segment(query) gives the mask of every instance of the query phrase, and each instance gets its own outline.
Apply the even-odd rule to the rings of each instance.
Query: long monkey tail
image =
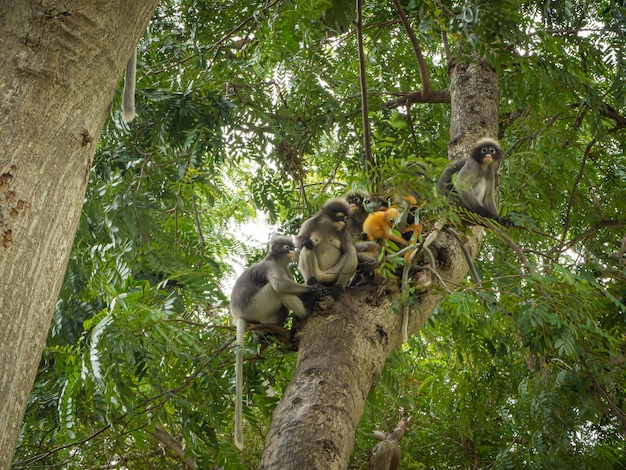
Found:
[[[239,450],[243,450],[244,446],[242,427],[242,412],[243,390],[243,370],[244,348],[244,334],[246,327],[246,321],[239,317],[236,322],[236,389],[235,410],[234,439],[235,445]]]
[[[124,121],[129,122],[133,120],[136,115],[135,106],[135,95],[136,73],[137,49],[135,48],[131,57],[127,63],[125,71],[124,88],[122,98],[122,108],[124,117]]]

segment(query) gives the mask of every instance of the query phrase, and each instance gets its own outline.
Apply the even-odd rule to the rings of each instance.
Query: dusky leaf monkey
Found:
[[[356,270],[358,262],[356,250],[352,243],[352,238],[347,226],[350,209],[345,199],[335,198],[326,202],[316,214],[304,222],[296,238],[298,246],[301,250],[299,258],[299,269],[308,285],[320,284],[336,287],[331,289],[331,293],[335,298],[345,289]]]
[[[395,221],[399,219],[400,215],[399,211],[393,207],[389,207],[389,208],[370,213],[363,224],[363,232],[366,234],[367,240],[390,240],[400,247],[404,247],[407,246],[407,241],[401,236],[393,233],[393,228]]]
[[[353,239],[359,240],[355,245],[358,261],[357,272],[362,273],[370,273],[376,268],[381,251],[381,247],[378,243],[371,241],[362,241],[363,225],[368,216],[366,205],[367,197],[361,193],[351,192],[346,195],[345,198],[349,205],[349,216],[347,220],[347,229],[350,233]]]
[[[367,204],[367,195],[357,192],[351,192],[345,195],[345,199],[349,206],[349,216],[347,222],[347,228],[353,237],[360,237],[362,230],[363,223],[368,216],[368,212],[366,208]]]
[[[478,141],[471,152],[469,158],[463,159],[447,167],[439,179],[438,187],[444,195],[448,195],[461,206],[479,215],[496,221],[504,225],[512,225],[512,221],[499,217],[495,200],[495,188],[497,172],[503,158],[503,154],[499,144],[496,140],[489,138],[483,138]],[[452,176],[458,172],[458,180],[453,184]]]
[[[263,260],[244,270],[235,283],[232,291],[230,303],[231,313],[236,323],[236,368],[235,435],[235,444],[239,449],[243,449],[242,419],[243,375],[244,333],[248,323],[262,323],[282,326],[287,318],[290,309],[299,320],[305,318],[311,313],[318,295],[316,288],[299,284],[294,281],[288,266],[295,261],[295,244],[291,237],[277,236],[271,239],[269,252]]]

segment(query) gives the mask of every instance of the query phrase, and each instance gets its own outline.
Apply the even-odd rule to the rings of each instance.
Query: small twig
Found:
[[[416,57],[422,83],[421,95],[424,98],[430,95],[431,91],[430,81],[428,67],[423,55],[418,41],[401,4],[399,0],[393,0],[394,5],[412,45],[415,57]]]
[[[358,49],[359,63],[359,72],[361,99],[361,105],[363,141],[363,152],[365,169],[366,173],[369,177],[374,179],[372,187],[376,193],[378,189],[378,181],[371,172],[377,168],[373,159],[371,145],[371,140],[368,114],[369,110],[367,90],[367,86],[365,62],[364,51],[363,45],[362,0],[357,0],[357,5],[356,32]]]
[[[403,106],[409,106],[415,103],[450,103],[451,99],[449,89],[443,90],[431,90],[427,96],[423,96],[421,91],[413,92],[399,92],[387,93],[392,96],[398,96],[400,97],[386,102],[384,106],[389,109],[394,109]]]
[[[456,240],[463,253],[465,259],[468,265],[469,270],[476,285],[479,286],[481,285],[481,279],[474,265],[470,254],[467,249],[464,245],[460,237],[456,231],[451,226],[446,227],[447,232],[451,234]]]
[[[587,146],[584,153],[579,172],[574,182],[572,189],[570,193],[566,211],[565,221],[563,225],[562,240],[564,241],[568,231],[569,227],[571,211],[575,194],[577,190],[578,183],[579,183],[583,176],[586,163],[587,159],[591,153],[591,150],[596,141],[595,137]]]
[[[205,239],[203,235],[202,229],[199,216],[199,213],[196,202],[196,198],[195,194],[192,198],[192,202],[194,213],[195,218],[196,226],[200,240],[200,249],[201,259],[198,263],[198,269],[202,266],[203,261],[202,261],[205,257]]]

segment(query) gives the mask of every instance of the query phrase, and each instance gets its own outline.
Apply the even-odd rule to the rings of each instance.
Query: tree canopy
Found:
[[[15,455],[14,469],[57,465],[64,468],[248,468],[257,467],[272,412],[293,372],[297,356],[275,344],[260,355],[251,343],[246,354],[246,452],[239,453],[232,442],[234,334],[228,312],[228,291],[240,268],[264,256],[268,232],[293,233],[327,198],[371,187],[374,176],[387,184],[409,187],[424,200],[423,217],[434,221],[445,210],[434,183],[447,161],[451,112],[445,98],[451,66],[472,57],[485,58],[498,75],[500,140],[506,156],[500,171],[500,210],[516,227],[487,232],[475,265],[483,281],[476,285],[469,276],[432,315],[422,330],[391,356],[379,383],[367,400],[350,468],[366,468],[374,429],[391,431],[402,416],[413,416],[402,442],[402,468],[622,468],[626,459],[626,156],[626,7],[622,1],[491,1],[466,3],[442,1],[363,2],[362,34],[372,161],[363,145],[362,96],[354,1],[214,1],[162,0],[138,48],[137,118],[129,124],[121,120],[121,83],[96,152],[79,227]]]

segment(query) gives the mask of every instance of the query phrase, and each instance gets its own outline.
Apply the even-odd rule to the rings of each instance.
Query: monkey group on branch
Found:
[[[231,313],[236,324],[236,363],[235,444],[239,449],[243,449],[242,416],[244,332],[249,324],[265,324],[283,326],[291,310],[296,319],[303,320],[312,313],[318,299],[327,294],[337,300],[356,274],[369,274],[377,268],[382,249],[379,242],[392,241],[399,249],[416,242],[421,228],[416,212],[417,202],[415,196],[405,196],[402,211],[390,204],[380,202],[374,211],[368,211],[365,197],[358,193],[350,193],[344,198],[334,198],[326,202],[316,214],[304,221],[295,240],[287,236],[277,236],[271,239],[269,252],[263,260],[244,270],[235,283],[230,299]],[[496,140],[486,138],[478,141],[468,157],[447,167],[439,179],[437,186],[441,192],[457,205],[479,216],[507,226],[512,223],[498,215],[495,199],[496,175],[504,154]],[[296,249],[299,249],[298,268],[306,284],[300,284],[294,280],[288,265],[296,262]]]

